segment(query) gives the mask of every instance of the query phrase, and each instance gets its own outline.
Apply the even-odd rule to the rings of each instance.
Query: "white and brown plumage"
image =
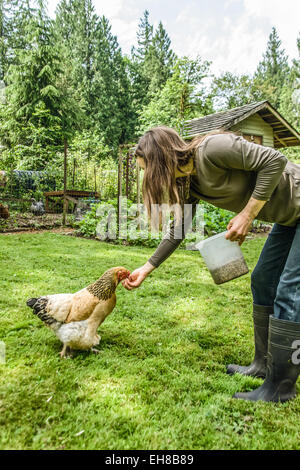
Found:
[[[34,313],[49,327],[53,330],[56,335],[62,342],[64,346],[61,352],[61,357],[65,357],[68,348],[72,349],[87,350],[93,350],[93,347],[99,344],[101,338],[97,333],[98,328],[112,311],[116,304],[116,296],[115,291],[120,281],[128,277],[130,273],[125,267],[115,267],[108,270],[96,281],[85,288],[73,294],[69,293],[65,294],[55,294],[27,300],[27,305],[32,308]]]

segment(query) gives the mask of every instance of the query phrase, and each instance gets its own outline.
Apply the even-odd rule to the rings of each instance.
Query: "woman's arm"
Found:
[[[156,267],[152,265],[147,261],[143,266],[137,269],[131,273],[129,277],[122,281],[123,286],[128,290],[139,287],[144,280],[155,268]]]
[[[190,227],[195,214],[198,201],[195,197],[190,197],[186,203],[184,214],[180,223],[176,227],[173,220],[169,230],[157,248],[154,253],[146,263],[146,264],[132,272],[128,278],[122,282],[123,286],[129,290],[139,287],[146,277],[156,268],[171,255],[180,244],[185,237],[185,235]]]
[[[175,226],[174,221],[172,222],[168,231],[156,250],[153,254],[148,261],[152,266],[157,267],[169,257],[178,247],[184,238],[186,234],[191,227],[192,221],[196,212],[197,204],[200,200],[195,197],[191,195],[188,200],[185,202],[185,206],[181,221]]]
[[[230,170],[239,170],[250,171],[256,173],[256,183],[252,195],[253,199],[264,201],[269,200],[280,179],[288,160],[285,156],[278,151],[270,147],[266,147],[253,143],[233,134],[218,134],[207,137],[204,142],[201,158],[208,161],[210,165]]]
[[[207,160],[217,168],[222,168],[228,170],[236,170],[251,171],[256,173],[256,183],[252,195],[243,210],[228,223],[226,238],[232,241],[238,240],[241,246],[251,226],[253,221],[270,198],[280,179],[287,162],[287,158],[276,150],[270,147],[266,147],[249,142],[244,139],[233,134],[219,134],[209,137],[203,147],[201,157]]]

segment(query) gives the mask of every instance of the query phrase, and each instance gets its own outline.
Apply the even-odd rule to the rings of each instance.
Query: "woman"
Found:
[[[152,204],[162,204],[166,195],[170,204],[181,202],[177,182],[185,176],[189,183],[189,190],[184,202],[191,203],[194,209],[200,199],[219,207],[238,213],[228,224],[226,238],[242,244],[255,218],[275,224],[267,240],[251,277],[255,348],[255,357],[250,366],[229,365],[226,370],[230,374],[238,373],[264,378],[264,383],[257,389],[248,393],[237,393],[233,397],[256,401],[287,401],[296,395],[295,386],[300,370],[300,166],[290,162],[278,151],[249,142],[231,133],[216,133],[196,138],[190,143],[185,143],[174,130],[164,127],[157,127],[148,131],[140,138],[135,152],[139,165],[144,169],[143,196],[148,210]],[[140,286],[149,273],[158,267],[178,246],[184,236],[174,237],[174,225],[146,264],[134,271],[123,284],[129,290]]]

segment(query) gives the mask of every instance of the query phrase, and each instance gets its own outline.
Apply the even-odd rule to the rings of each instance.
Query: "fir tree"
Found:
[[[30,0],[0,0],[0,80],[5,80],[5,75],[10,65],[16,63],[17,51],[28,48],[26,41],[26,33],[29,23],[36,11],[30,4]]]
[[[279,107],[281,90],[284,85],[289,73],[288,59],[283,48],[281,50],[281,41],[278,36],[278,35],[274,26],[269,37],[267,48],[262,60],[258,66],[254,76],[253,93],[257,99],[268,99],[274,107]]]
[[[75,85],[81,92],[85,102],[86,118],[86,127],[91,126],[91,118],[95,105],[92,90],[92,83],[94,79],[94,71],[93,66],[95,51],[95,47],[97,24],[98,18],[95,12],[92,0],[62,0],[57,8],[56,15],[56,28],[58,43],[62,41],[65,45],[68,52],[69,60],[74,62],[73,70]]]
[[[8,14],[7,7],[7,3],[5,0],[1,0],[0,3],[0,80],[2,81],[6,72],[8,65],[8,49],[9,27]]]
[[[51,152],[55,152],[62,145],[70,130],[70,121],[75,124],[73,117],[78,108],[74,98],[77,94],[67,86],[64,77],[65,64],[62,55],[62,50],[57,48],[54,43],[51,23],[45,12],[42,2],[36,16],[31,20],[27,29],[26,40],[28,45],[27,50],[18,51],[16,64],[10,66],[6,77],[8,85],[6,89],[6,101],[2,107],[2,140],[8,147],[17,146],[22,149],[20,156],[25,166],[33,168],[42,168],[51,157]]]
[[[293,63],[288,77],[282,90],[280,97],[280,105],[279,110],[282,115],[292,124],[295,129],[299,131],[300,127],[300,36],[297,41],[298,51],[298,58],[293,60]],[[300,146],[288,148],[284,152],[288,158],[295,162],[300,163],[300,152],[299,154]]]
[[[151,80],[145,65],[152,42],[153,34],[153,25],[150,24],[149,19],[149,11],[145,10],[144,14],[140,19],[137,32],[137,48],[133,47],[131,53],[131,63],[129,69],[131,79],[133,86],[133,100],[135,108],[139,110],[144,105],[149,102],[148,92]]]
[[[94,132],[99,136],[99,140],[103,139],[104,143],[114,148],[125,141],[130,132],[128,129],[134,126],[130,124],[132,120],[130,115],[131,103],[129,99],[130,85],[127,75],[126,61],[124,59],[116,37],[112,35],[109,23],[105,17],[99,18],[95,13],[91,0],[62,0],[57,9],[56,27],[58,43],[63,42],[69,52],[69,59],[73,64],[73,74],[75,87],[81,94],[84,102],[85,116],[84,130]]]
[[[137,37],[138,47],[132,49],[132,66],[131,68],[133,81],[135,106],[139,109],[143,106],[147,105],[152,98],[165,84],[167,80],[171,75],[171,71],[175,61],[176,57],[170,47],[171,42],[169,37],[161,22],[153,35],[153,27],[149,21],[149,12],[146,10],[140,21],[137,33]]]
[[[92,86],[92,90],[94,105],[92,109],[93,119],[93,124],[98,133],[104,137],[104,143],[115,148],[121,143],[125,142],[128,135],[128,129],[130,126],[130,114],[131,106],[129,94],[130,84],[127,75],[125,62],[123,58],[121,50],[116,37],[111,34],[111,27],[107,19],[103,16],[97,23],[96,42],[94,65],[94,81]]]
[[[149,85],[149,92],[150,96],[163,87],[167,80],[171,76],[171,72],[174,65],[176,56],[170,47],[171,41],[161,21],[153,37],[151,45],[145,58],[145,65],[144,63],[145,72],[148,76],[150,82]]]
[[[149,51],[149,49],[152,43],[153,33],[153,25],[150,24],[149,19],[149,11],[145,10],[143,15],[140,20],[138,27],[137,36],[138,48],[132,47],[132,56],[135,61],[140,63],[144,63],[146,57]]]

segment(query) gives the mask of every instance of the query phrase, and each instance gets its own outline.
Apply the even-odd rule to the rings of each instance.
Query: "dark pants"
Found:
[[[274,316],[277,318],[296,322],[300,322],[300,223],[295,227],[288,227],[277,224],[275,224],[265,243],[257,264],[251,276],[251,286],[253,297],[253,303],[257,305],[270,306],[274,306]]]

